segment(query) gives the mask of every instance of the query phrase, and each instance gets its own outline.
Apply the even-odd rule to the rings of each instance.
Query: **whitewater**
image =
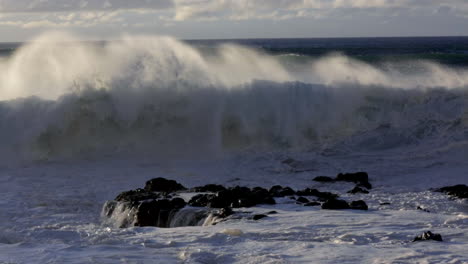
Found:
[[[454,199],[430,189],[457,184],[468,184],[468,68],[446,65],[429,60],[391,61],[375,64],[365,62],[336,51],[316,58],[293,54],[272,54],[257,48],[231,43],[216,45],[207,49],[169,37],[124,35],[118,40],[98,43],[81,41],[79,36],[61,32],[50,32],[20,46],[11,54],[0,58],[0,263],[468,263],[468,205],[466,200]],[[173,179],[190,188],[211,183],[228,186],[269,187],[278,184],[296,189],[313,188],[338,193],[346,200],[366,200],[370,211],[309,209],[288,198],[277,199],[277,205],[262,205],[242,210],[262,214],[274,210],[279,213],[258,221],[243,219],[227,221],[216,225],[168,228],[146,227],[121,228],[102,219],[102,206],[121,192],[141,187],[148,180],[157,177]],[[366,170],[374,187],[369,194],[349,194],[352,183],[321,183],[312,181],[313,177]],[[442,234],[444,242],[433,241],[412,243],[413,238],[428,230]],[[287,159],[296,160],[295,166],[285,163]]]

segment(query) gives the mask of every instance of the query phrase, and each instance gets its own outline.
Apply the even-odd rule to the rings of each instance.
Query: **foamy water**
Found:
[[[171,263],[283,263],[296,262],[337,263],[467,263],[467,201],[453,201],[428,189],[454,184],[466,184],[468,131],[467,93],[468,79],[467,69],[446,66],[427,61],[395,62],[377,66],[335,53],[297,65],[259,50],[233,44],[217,46],[212,52],[204,52],[183,42],[167,37],[125,36],[119,41],[98,44],[79,42],[79,37],[64,33],[47,33],[0,61],[0,192],[4,195],[0,203],[0,263]],[[280,200],[277,207],[263,206],[247,209],[260,213],[277,209],[279,214],[257,222],[245,220],[223,222],[215,226],[196,227],[120,229],[99,219],[104,202],[113,199],[119,192],[143,186],[145,181],[155,177],[165,177],[177,180],[189,187],[211,183],[269,187],[279,184],[299,189],[312,187],[340,193],[345,199],[364,199],[370,206],[369,212],[331,211],[302,207],[289,200]],[[369,195],[352,196],[346,193],[353,185],[324,185],[311,181],[314,176],[368,170],[374,188]],[[445,243],[410,243],[413,237],[427,230],[442,233]],[[281,161],[290,157],[304,162],[305,172],[295,173]],[[415,209],[419,206],[427,207],[431,213]],[[390,206],[380,206],[381,202],[391,202]]]

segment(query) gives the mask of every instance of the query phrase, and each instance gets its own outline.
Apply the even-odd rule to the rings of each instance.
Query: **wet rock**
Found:
[[[382,206],[388,205],[392,205],[391,204],[390,202],[383,202],[379,204]]]
[[[269,216],[262,214],[256,214],[258,215],[254,215],[252,219],[256,221],[267,217]]]
[[[312,180],[316,181],[321,182],[333,182],[336,180],[330,177],[324,176],[317,176],[319,177],[316,177]]]
[[[134,226],[150,226],[165,227],[169,227],[170,220],[172,215],[185,206],[185,202],[182,203],[180,197],[172,200],[164,199],[160,200],[146,201],[140,203],[136,210]]]
[[[354,187],[352,190],[351,190],[346,193],[355,194],[359,193],[368,194],[369,192],[369,191],[359,187],[359,186]]]
[[[359,201],[352,201],[350,205],[350,208],[356,210],[368,210],[368,207],[366,203],[362,200],[357,200]]]
[[[224,186],[220,185],[213,184],[209,184],[207,185],[201,186],[192,188],[191,191],[194,192],[209,192],[216,193],[221,191],[225,191],[226,189]]]
[[[426,209],[421,207],[420,205],[419,207],[418,205],[417,210],[425,211],[423,212],[428,212],[429,214],[430,211]]]
[[[365,172],[359,172],[355,173],[341,173],[337,175],[336,180],[341,181],[347,181],[357,183],[363,182],[367,182],[368,180],[368,174]]]
[[[328,192],[321,192],[316,189],[312,189],[309,188],[302,190],[296,192],[297,195],[306,196],[313,196],[317,197],[321,200],[325,201],[331,199],[335,199],[339,197],[337,194],[335,194]]]
[[[289,187],[283,187],[279,185],[274,185],[276,186],[271,187],[269,191],[270,195],[274,197],[283,197],[293,195],[297,194],[296,193],[294,190]]]
[[[135,189],[137,190],[133,190],[120,193],[115,199],[116,201],[123,202],[130,202],[132,203],[141,201],[146,200],[152,200],[157,199],[161,197],[161,195],[157,193],[150,192],[144,189]]]
[[[323,203],[321,208],[324,209],[333,210],[346,209],[350,209],[350,207],[348,203],[346,201],[342,200],[335,199],[331,199]]]
[[[211,194],[199,194],[194,196],[193,196],[188,203],[190,206],[199,207],[204,207],[208,206],[208,204],[212,199],[215,196]]]
[[[303,204],[311,202],[306,198],[301,196],[302,197],[299,197],[295,200],[299,203],[303,203]]]
[[[372,185],[369,183],[368,174],[365,172],[357,172],[355,173],[344,173],[346,174],[341,173],[337,175],[336,180],[336,181],[340,181],[353,182],[359,184],[359,185],[368,189],[372,189]]]
[[[435,234],[430,231],[426,231],[428,232],[425,232],[421,235],[420,236],[416,236],[413,240],[413,242],[420,241],[434,240],[437,241],[443,241],[442,236],[439,234]]]
[[[184,190],[186,190],[186,188],[180,184],[173,180],[169,180],[164,178],[157,178],[146,181],[145,190],[153,192],[164,192],[169,193]]]
[[[276,202],[270,194],[268,190],[258,187],[251,189],[246,187],[242,187],[236,186],[236,187],[228,189],[218,192],[215,194],[200,194],[193,197],[188,203],[192,206],[204,207],[217,208],[224,208],[231,207],[233,208],[250,207],[260,204],[276,204]]]
[[[221,218],[225,218],[234,214],[234,211],[230,208],[228,207],[220,209],[217,213],[216,216]]]
[[[312,202],[310,202],[303,205],[305,206],[320,206],[321,204],[321,203],[314,201]]]
[[[445,193],[447,194],[461,199],[468,198],[468,186],[460,184],[461,185],[450,186],[444,187],[436,190],[436,191]]]
[[[278,212],[276,211],[270,211],[265,214],[269,215],[274,214],[278,214]]]

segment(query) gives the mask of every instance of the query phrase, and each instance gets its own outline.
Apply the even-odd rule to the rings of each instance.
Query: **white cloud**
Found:
[[[173,0],[91,0],[0,0],[0,13],[6,13],[15,12],[19,13],[30,12],[65,12],[88,11],[124,10],[127,9],[167,9],[173,7]]]
[[[425,12],[430,15],[436,10],[443,6],[454,10],[458,10],[459,14],[466,15],[468,12],[468,1],[464,0],[357,0],[175,0],[175,20],[203,19],[230,19],[234,20],[243,19],[279,19],[299,17],[321,17],[325,14],[330,14],[337,10],[347,9],[348,11],[368,9],[383,14],[393,9],[406,9]]]
[[[283,20],[297,18],[350,18],[358,16],[396,16],[403,13],[427,16],[435,15],[456,16],[468,16],[468,0],[462,0],[98,0],[0,0],[0,25],[26,28],[75,27],[90,27],[96,25],[112,25],[144,27],[146,25],[154,25],[156,21],[173,24],[179,21],[202,20]]]

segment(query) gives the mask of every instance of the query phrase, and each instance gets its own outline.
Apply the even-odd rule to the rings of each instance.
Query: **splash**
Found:
[[[165,156],[185,154],[194,155],[249,150],[275,150],[279,149],[319,151],[337,147],[354,150],[383,149],[419,144],[429,141],[442,145],[451,140],[467,140],[466,131],[468,116],[466,109],[468,78],[467,70],[449,68],[426,61],[414,61],[410,65],[384,64],[378,67],[360,62],[339,54],[334,54],[294,67],[276,57],[238,45],[221,45],[212,52],[205,52],[170,37],[124,36],[118,41],[97,44],[81,42],[78,37],[65,33],[43,34],[36,40],[23,46],[10,57],[0,60],[0,142],[3,146],[0,157],[7,160],[13,156],[28,160],[47,159],[54,157],[71,157],[117,153],[128,155],[139,153],[157,153]]]

